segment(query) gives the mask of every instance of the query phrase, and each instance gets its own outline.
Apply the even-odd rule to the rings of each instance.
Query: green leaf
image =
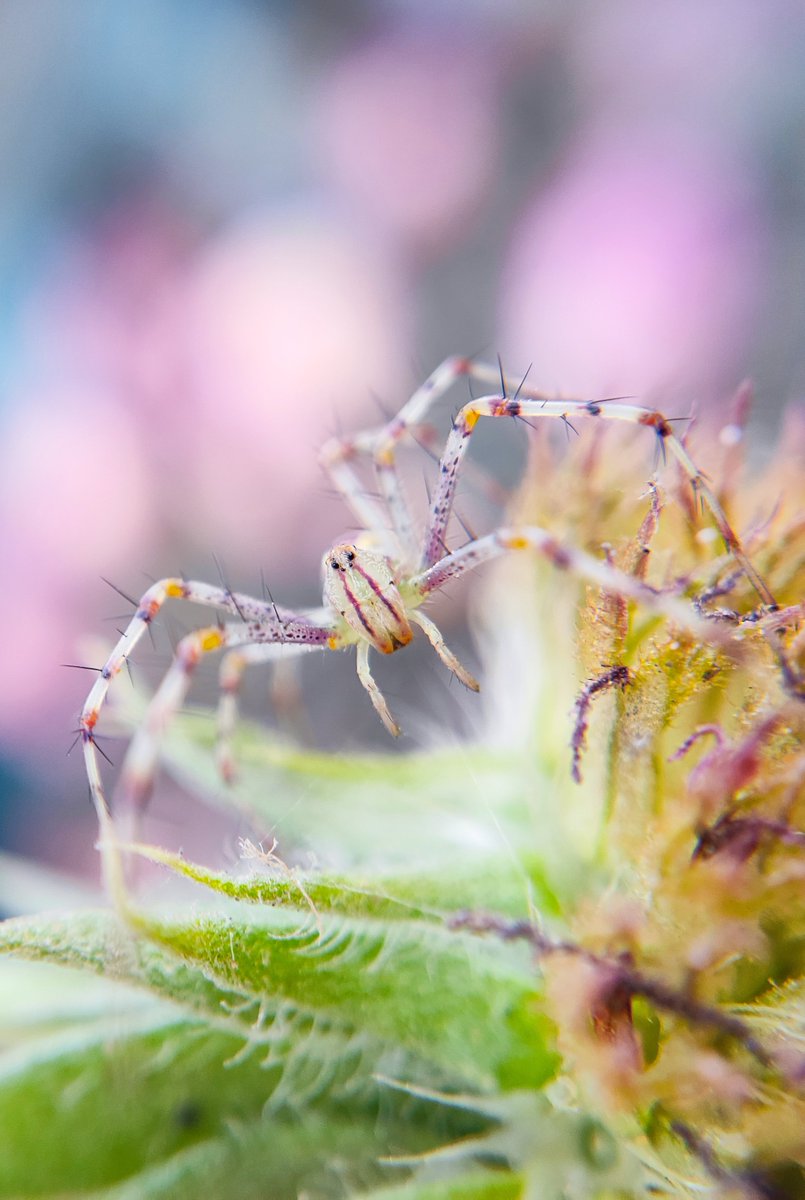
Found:
[[[370,876],[339,876],[290,870],[272,853],[259,852],[252,846],[247,857],[260,858],[275,874],[253,873],[245,879],[208,869],[162,847],[138,844],[122,846],[121,850],[139,855],[219,894],[245,903],[299,906],[306,903],[314,914],[321,912],[395,920],[419,919],[440,922],[448,915],[462,909],[491,907],[513,916],[528,916],[534,907],[542,914],[557,916],[561,910],[558,901],[536,861],[522,866],[529,871],[529,891],[523,890],[521,877],[512,878],[511,860],[496,859],[485,863],[458,864],[430,873],[400,873],[374,878]]]
[[[527,827],[528,811],[525,771],[521,775],[511,754],[471,747],[413,754],[327,753],[298,749],[263,727],[245,723],[238,729],[234,745],[239,777],[233,787],[224,787],[213,761],[214,725],[206,712],[189,712],[175,722],[165,746],[165,762],[195,792],[217,806],[230,810],[236,808],[255,818],[269,821],[284,845],[289,842],[312,846],[351,867],[367,862],[373,867],[433,861],[459,849],[473,855],[511,851],[512,840]],[[327,829],[326,847],[319,833]]]
[[[317,928],[308,911],[264,908],[233,904],[225,911],[202,915],[195,919],[143,918],[150,940],[132,937],[105,914],[82,914],[76,917],[19,919],[0,925],[0,947],[33,957],[86,968],[145,986],[191,1011],[240,1031],[256,1044],[274,1045],[278,1054],[305,1053],[310,1043],[316,1061],[361,1052],[373,1060],[372,1070],[404,1078],[441,1077],[479,1090],[541,1084],[553,1074],[556,1062],[551,1023],[543,1014],[534,969],[525,948],[478,939],[423,922],[320,917]]]
[[[351,1176],[363,1185],[399,1175],[377,1162],[392,1147],[415,1155],[467,1130],[469,1124],[432,1105],[404,1103],[392,1093],[379,1105],[376,1085],[320,1104],[301,1118],[297,1107],[288,1107],[289,1094],[282,1091],[283,1063],[241,1054],[242,1038],[169,1013],[165,1006],[150,1002],[137,1017],[111,1014],[79,1030],[42,1037],[22,1051],[0,1056],[0,1126],[3,1130],[3,1153],[0,1157],[0,1196],[20,1198],[100,1190],[99,1195],[112,1197],[189,1196],[264,1196],[268,1180],[272,1197],[294,1197],[303,1189],[315,1195],[344,1194],[336,1185]]]
[[[259,999],[269,995],[361,1030],[422,1057],[482,1089],[497,1083],[537,1086],[552,1074],[555,1062],[547,1020],[539,1018],[539,998],[527,954],[420,922],[387,923],[346,918],[321,920],[319,930],[297,912],[240,908],[227,916],[201,917],[192,923],[164,921],[150,926],[150,934],[222,984]]]
[[[455,1177],[428,1180],[412,1179],[403,1184],[366,1193],[363,1200],[515,1200],[524,1194],[525,1180],[523,1176],[506,1170],[492,1171],[477,1170]]]
[[[367,1194],[366,1189],[399,1176],[400,1170],[381,1165],[386,1144],[424,1146],[433,1138],[413,1123],[381,1121],[367,1114],[305,1112],[304,1117],[287,1116],[262,1122],[242,1123],[188,1149],[120,1185],[93,1194],[94,1200],[196,1200],[200,1196],[237,1200],[294,1200],[303,1195],[318,1200]]]

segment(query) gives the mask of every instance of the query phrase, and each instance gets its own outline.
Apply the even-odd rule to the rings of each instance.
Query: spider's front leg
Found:
[[[506,417],[559,420],[567,427],[575,417],[617,421],[645,427],[654,433],[664,457],[667,451],[675,458],[694,491],[708,508],[727,547],[765,605],[775,608],[774,597],[765,581],[749,559],[718,498],[674,432],[670,423],[661,413],[635,404],[609,401],[558,400],[542,394],[521,381],[512,394],[497,368],[474,362],[468,366],[468,374],[485,383],[501,380],[501,393],[474,399],[464,405],[456,417],[440,461],[439,476],[433,498],[421,561],[421,568],[429,568],[442,557],[459,475],[471,436],[481,417]]]
[[[277,608],[271,603],[204,583],[176,578],[166,578],[152,585],[142,597],[131,620],[101,669],[84,705],[79,721],[79,729],[91,795],[104,839],[112,839],[111,817],[101,776],[97,740],[98,726],[111,683],[128,664],[139,642],[156,619],[166,600],[180,599],[238,616],[241,623],[231,627],[241,634],[240,640],[285,642],[294,645],[326,645],[330,630],[320,613],[296,614]],[[216,627],[193,634],[181,652],[189,662],[210,650],[220,648],[231,635]],[[244,628],[249,631],[247,639],[242,636]],[[194,668],[190,665],[187,678]],[[173,675],[169,674],[173,688]]]
[[[435,624],[422,614],[414,609],[409,609],[407,614],[410,621],[420,626],[442,661],[455,676],[469,689],[476,692],[480,691],[480,685],[445,643],[443,636]],[[375,710],[389,733],[396,737],[402,733],[401,728],[391,713],[384,697],[371,673],[369,665],[369,652],[372,644],[367,640],[360,640],[357,647],[357,669],[360,682],[367,692]]]
[[[182,599],[232,613],[240,611],[248,619],[258,622],[272,620],[273,611],[270,605],[232,594],[227,589],[177,578],[166,578],[152,585],[142,597],[131,620],[104,664],[85,702],[79,720],[78,732],[81,737],[91,796],[103,831],[111,821],[100,772],[97,742],[97,728],[111,683],[128,664],[138,643],[156,619],[167,599]]]
[[[676,594],[656,590],[639,579],[580,549],[561,542],[546,530],[536,526],[502,527],[445,556],[412,579],[409,587],[424,599],[452,580],[506,553],[527,550],[535,551],[544,556],[558,569],[569,571],[609,592],[637,602],[649,610],[660,614],[711,643],[727,645],[731,640],[728,632],[719,625],[701,616],[694,607]]]
[[[81,740],[91,797],[98,818],[104,877],[108,888],[122,912],[128,908],[123,869],[117,845],[116,835],[101,776],[99,755],[106,757],[97,745],[98,726],[111,683],[128,664],[137,645],[155,620],[167,599],[181,599],[236,615],[244,622],[261,629],[267,629],[285,622],[285,615],[272,604],[232,592],[227,588],[176,578],[166,578],[152,585],[141,598],[134,615],[101,669],[84,705],[79,719],[78,734]],[[214,641],[221,631],[217,628],[207,631],[209,641]],[[298,631],[301,640],[309,636],[306,627],[300,627]]]

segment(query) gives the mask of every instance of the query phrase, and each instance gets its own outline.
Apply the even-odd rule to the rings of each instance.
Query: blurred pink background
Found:
[[[531,378],[546,389],[589,396],[623,392],[684,412],[724,403],[741,377],[754,377],[760,402],[758,427],[770,436],[783,403],[801,395],[805,374],[802,328],[805,268],[805,8],[792,0],[664,0],[590,4],[520,3],[284,5],[245,0],[141,0],[133,6],[86,0],[6,0],[0,10],[0,272],[0,538],[0,620],[5,631],[0,710],[0,833],[5,843],[48,858],[91,862],[91,820],[79,754],[65,760],[71,725],[92,678],[58,665],[87,660],[89,634],[112,639],[126,606],[99,578],[138,596],[153,576],[183,572],[216,581],[213,553],[225,561],[228,583],[259,592],[262,569],[279,601],[318,604],[320,553],[351,522],[318,471],[316,450],[329,434],[379,420],[377,401],[393,410],[447,353],[500,352],[513,373],[534,363]]]

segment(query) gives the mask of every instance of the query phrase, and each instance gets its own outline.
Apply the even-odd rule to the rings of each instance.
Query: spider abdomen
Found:
[[[324,601],[337,613],[360,640],[367,641],[382,653],[389,654],[411,642],[412,633],[404,602],[398,588],[390,561],[382,554],[362,549],[350,544],[341,544],[332,548],[324,557]]]

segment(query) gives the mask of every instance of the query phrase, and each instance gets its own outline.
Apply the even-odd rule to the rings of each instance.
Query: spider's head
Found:
[[[393,568],[389,559],[382,554],[364,549],[348,543],[334,545],[323,558],[324,600],[357,636],[356,640],[366,640],[383,653],[391,653],[410,642],[412,634],[403,600],[398,589]]]
[[[325,580],[327,571],[334,572],[340,571],[347,572],[355,569],[354,565],[356,561],[363,558],[367,552],[359,550],[354,544],[343,543],[332,547],[326,554],[323,561],[323,569],[325,573]]]

